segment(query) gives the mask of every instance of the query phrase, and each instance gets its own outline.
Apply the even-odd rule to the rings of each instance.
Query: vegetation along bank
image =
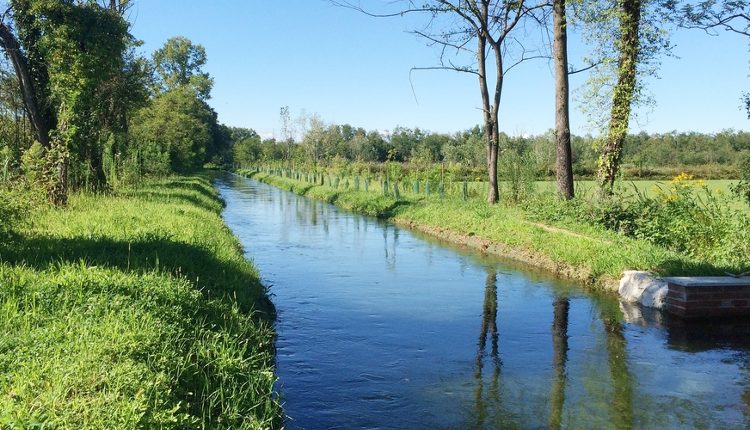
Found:
[[[448,192],[445,185],[433,185],[431,194],[427,183],[415,181],[390,183],[363,175],[345,178],[327,173],[301,173],[290,170],[266,168],[253,170],[239,170],[241,174],[308,197],[331,203],[350,211],[378,217],[463,245],[503,257],[507,257],[547,269],[560,276],[580,281],[588,287],[614,290],[624,270],[648,270],[661,275],[705,275],[743,272],[750,268],[750,214],[745,207],[728,205],[725,200],[732,198],[724,193],[713,193],[698,181],[679,176],[651,195],[635,193],[631,196],[599,200],[592,197],[578,197],[570,201],[559,200],[552,192],[531,192],[515,203],[488,205],[478,198],[456,196]]]
[[[78,429],[187,428],[270,428],[280,426],[281,407],[272,393],[274,335],[270,322],[272,310],[255,268],[244,258],[238,242],[221,220],[222,202],[206,177],[175,176],[104,194],[71,193],[65,209],[42,204],[27,192],[3,191],[0,208],[4,218],[0,254],[0,428],[74,428]]]

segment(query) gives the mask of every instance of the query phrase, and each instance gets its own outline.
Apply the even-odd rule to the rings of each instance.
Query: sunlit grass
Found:
[[[206,178],[169,178],[108,196],[83,194],[73,195],[67,209],[37,209],[25,226],[0,248],[0,428],[268,428],[280,425],[281,409],[273,394],[273,332],[269,322],[270,309],[255,268],[243,258],[238,242],[219,217],[222,203]]]

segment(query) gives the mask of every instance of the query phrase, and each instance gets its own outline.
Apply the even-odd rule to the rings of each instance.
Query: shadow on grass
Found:
[[[210,183],[195,179],[171,179],[158,184],[157,189],[162,187],[171,190],[181,191],[190,190],[199,193],[209,200],[217,200],[216,196],[211,188]]]
[[[141,189],[127,192],[126,195],[132,197],[143,200],[160,202],[167,201],[177,201],[189,205],[196,206],[211,212],[221,211],[222,205],[213,195],[210,199],[201,199],[190,193],[185,193],[178,190],[174,192],[150,189]],[[209,201],[216,202],[213,204],[209,203]]]
[[[660,275],[665,276],[725,276],[729,273],[740,273],[746,270],[750,269],[750,267],[742,268],[711,264],[706,262],[699,262],[687,260],[671,259],[661,263],[658,267],[654,268]]]
[[[83,261],[89,266],[115,268],[127,273],[142,273],[155,270],[186,278],[200,288],[205,297],[222,297],[236,301],[242,311],[247,312],[254,309],[269,316],[273,316],[273,306],[263,293],[263,288],[250,266],[241,261],[234,262],[220,260],[210,251],[199,246],[158,238],[127,242],[108,239],[91,239],[82,237],[61,239],[44,236],[16,236],[10,241],[6,241],[0,244],[0,262],[24,265],[28,267],[44,270],[62,263],[78,263]]]
[[[381,219],[386,219],[391,218],[398,214],[399,210],[406,207],[410,206],[415,203],[408,201],[404,200],[400,200],[395,202],[379,214],[377,217]]]

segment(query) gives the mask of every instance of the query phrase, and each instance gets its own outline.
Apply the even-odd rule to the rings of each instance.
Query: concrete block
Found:
[[[619,294],[623,301],[631,303],[639,303],[644,306],[658,309],[662,309],[665,305],[666,298],[668,291],[666,282],[645,271],[625,271],[620,281]]]

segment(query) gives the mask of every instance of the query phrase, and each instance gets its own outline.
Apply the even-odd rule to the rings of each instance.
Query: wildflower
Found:
[[[678,175],[672,179],[672,182],[677,183],[683,182],[684,181],[688,181],[693,179],[693,176],[684,172],[683,172]]]

